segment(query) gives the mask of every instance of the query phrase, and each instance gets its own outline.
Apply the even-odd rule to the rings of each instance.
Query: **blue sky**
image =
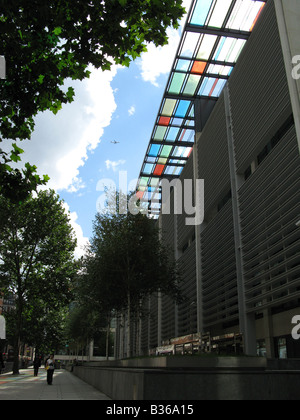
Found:
[[[51,177],[47,187],[55,190],[65,202],[66,210],[70,212],[71,222],[78,240],[77,257],[83,254],[82,248],[92,235],[92,224],[97,211],[97,201],[104,193],[97,190],[102,180],[109,179],[119,186],[119,171],[126,171],[128,182],[138,178],[162,98],[164,90],[180,39],[181,30],[168,29],[169,45],[157,48],[151,43],[146,54],[126,68],[114,65],[110,71],[93,70],[90,78],[83,81],[66,82],[75,88],[76,97],[74,102],[65,106],[56,116],[49,111],[36,116],[36,126],[31,141],[23,141],[20,145],[25,151],[21,161],[37,165],[39,175],[47,174]],[[192,0],[183,0],[184,6],[189,9]],[[115,145],[110,142],[117,141],[120,143]]]

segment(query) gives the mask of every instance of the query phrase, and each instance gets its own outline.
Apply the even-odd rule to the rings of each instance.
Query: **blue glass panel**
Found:
[[[152,173],[153,168],[153,164],[146,164],[144,168],[144,173],[149,175],[150,174]]]
[[[212,94],[213,97],[219,97],[226,83],[226,80],[222,79],[220,79],[216,85],[216,86]]]
[[[210,8],[212,4],[213,0],[198,0],[190,23],[196,25],[204,26],[202,25],[204,25],[208,15]]]
[[[157,157],[160,149],[160,145],[158,145],[154,144],[153,146],[152,144],[149,154],[149,156],[156,157]]]
[[[214,84],[216,79],[212,78],[205,78],[201,86],[200,91],[200,95],[207,96],[208,96]]]
[[[182,71],[186,71],[186,73],[189,69],[189,68],[191,61],[189,60],[179,59],[176,67],[176,70]]]
[[[179,130],[179,128],[175,127],[171,127],[168,134],[167,139],[169,141],[175,141],[177,137]]]
[[[189,101],[181,100],[179,104],[176,112],[175,117],[179,117],[183,118],[185,117],[191,102],[192,101]]]

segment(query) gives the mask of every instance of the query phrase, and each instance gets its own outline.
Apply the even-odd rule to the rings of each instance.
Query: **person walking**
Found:
[[[36,355],[33,363],[34,369],[34,376],[37,377],[38,375],[39,369],[41,365],[41,359],[40,357]]]
[[[47,377],[47,381],[48,385],[52,385],[53,381],[53,376],[55,368],[54,360],[54,356],[53,354],[47,359],[46,363]]]

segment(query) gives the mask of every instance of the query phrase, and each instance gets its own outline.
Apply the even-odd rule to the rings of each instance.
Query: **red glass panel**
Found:
[[[154,175],[159,176],[161,176],[165,167],[165,165],[158,165],[160,164],[156,165],[156,167],[154,171]]]
[[[164,126],[168,126],[170,122],[171,118],[169,117],[160,117],[159,121],[159,125]]]

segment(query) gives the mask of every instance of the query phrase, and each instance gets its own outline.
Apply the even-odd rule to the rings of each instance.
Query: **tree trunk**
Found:
[[[19,358],[20,340],[22,325],[22,314],[23,306],[21,301],[20,303],[20,299],[17,299],[16,303],[17,315],[17,320],[16,331],[14,339],[13,348],[14,352],[13,363],[13,375],[19,375]]]
[[[127,331],[128,331],[127,336],[127,358],[130,358],[131,356],[131,301],[130,292],[129,290],[127,294],[128,304],[128,310],[127,314],[128,320],[127,319],[128,324]]]
[[[111,320],[109,315],[108,318],[107,326],[106,339],[106,359],[108,362],[109,358],[109,344],[110,330],[110,326]]]

